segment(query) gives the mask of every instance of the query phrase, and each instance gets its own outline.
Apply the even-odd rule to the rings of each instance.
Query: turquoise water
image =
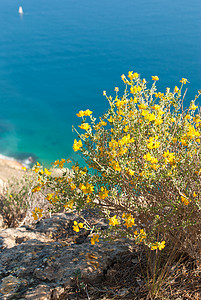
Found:
[[[80,120],[75,116],[79,110],[88,108],[94,112],[95,116],[102,114],[107,108],[106,100],[102,95],[102,90],[107,90],[107,94],[114,94],[114,87],[119,86],[123,93],[123,85],[120,78],[121,74],[133,70],[138,72],[144,77],[151,82],[151,75],[158,75],[160,79],[158,85],[161,90],[165,90],[167,86],[171,88],[179,84],[179,80],[184,77],[190,81],[186,98],[186,103],[193,99],[194,95],[201,86],[201,0],[139,0],[78,0],[23,0],[19,1],[9,0],[1,0],[0,19],[0,153],[21,159],[32,155],[42,162],[48,164],[58,158],[67,158],[73,154],[72,147],[73,141],[76,136],[72,131],[72,124],[77,125]],[[21,17],[18,12],[19,4],[23,7],[24,13]]]

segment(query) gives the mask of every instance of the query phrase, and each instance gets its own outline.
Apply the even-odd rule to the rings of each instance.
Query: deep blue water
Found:
[[[78,124],[79,119],[75,116],[79,110],[88,108],[94,112],[95,116],[102,114],[107,108],[107,103],[101,92],[106,89],[108,94],[114,94],[114,86],[119,86],[123,93],[123,85],[119,76],[131,70],[137,71],[151,83],[151,75],[158,75],[160,79],[158,86],[163,92],[167,86],[171,88],[179,84],[179,80],[184,77],[190,81],[186,98],[186,103],[193,99],[196,92],[201,86],[201,0],[79,0],[1,0],[0,15],[0,153],[9,156],[21,157],[34,154],[42,163],[49,163],[59,158],[67,158],[73,154],[72,145],[76,135],[72,133],[72,125]],[[23,8],[25,14],[21,17],[17,11],[20,4]]]

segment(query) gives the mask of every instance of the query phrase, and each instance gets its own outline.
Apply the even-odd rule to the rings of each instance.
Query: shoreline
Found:
[[[24,173],[23,169],[21,169],[25,166],[22,163],[11,157],[8,157],[0,154],[0,193],[2,192],[8,181],[14,178],[20,179]]]
[[[19,168],[17,167],[21,168],[25,165],[24,164],[12,157],[7,156],[0,154],[0,165],[3,165],[1,164],[8,166],[12,168]]]

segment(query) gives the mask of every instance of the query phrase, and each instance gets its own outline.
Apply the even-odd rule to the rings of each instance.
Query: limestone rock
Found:
[[[11,296],[18,288],[20,284],[20,280],[14,276],[10,275],[5,277],[2,279],[2,282],[0,288],[0,293],[5,296],[2,298],[6,299],[4,298]]]
[[[12,281],[11,290],[15,295],[15,299],[58,299],[64,288],[71,285],[76,277],[77,272],[80,272],[82,280],[86,282],[92,282],[102,280],[105,271],[111,263],[118,255],[128,251],[129,247],[131,246],[129,241],[122,242],[118,241],[111,243],[101,241],[95,245],[91,245],[90,240],[91,236],[83,228],[78,234],[72,230],[73,220],[80,220],[72,213],[66,214],[59,214],[52,216],[52,218],[42,220],[31,227],[27,226],[19,228],[11,228],[0,230],[0,278],[1,290],[0,299],[6,295],[2,293],[6,290],[6,282]]]
[[[50,300],[51,298],[51,288],[47,285],[45,284],[41,284],[33,288],[31,288],[27,291],[23,297],[24,299],[31,300]]]

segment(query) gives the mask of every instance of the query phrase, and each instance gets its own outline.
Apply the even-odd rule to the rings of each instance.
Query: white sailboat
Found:
[[[21,5],[19,8],[19,14],[23,14],[23,10]]]

